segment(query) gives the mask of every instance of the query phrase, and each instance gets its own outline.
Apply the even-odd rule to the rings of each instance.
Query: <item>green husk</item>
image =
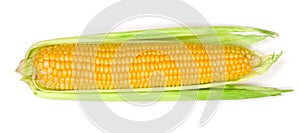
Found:
[[[278,34],[274,32],[257,28],[246,27],[236,26],[195,26],[191,27],[183,27],[169,28],[157,29],[143,30],[120,32],[114,32],[103,34],[88,35],[78,36],[63,38],[59,38],[37,42],[30,47],[25,58],[29,58],[34,50],[45,46],[59,44],[70,44],[82,43],[80,44],[89,43],[111,43],[133,41],[167,41],[173,41],[177,39],[183,42],[201,42],[205,44],[211,44],[234,45],[245,46],[245,47],[264,40],[269,37],[273,37],[274,38],[278,36]]]
[[[214,26],[212,27],[202,26],[197,27],[181,28],[170,28],[162,29],[146,30],[123,32],[117,32],[106,34],[90,35],[55,39],[43,41],[33,44],[28,51],[25,58],[21,63],[21,67],[16,70],[22,74],[22,80],[27,82],[36,95],[40,97],[58,99],[77,99],[79,95],[81,100],[99,100],[99,93],[104,98],[101,100],[110,101],[123,101],[116,90],[111,91],[107,90],[67,91],[55,91],[39,87],[35,82],[34,78],[32,62],[34,54],[42,47],[58,44],[91,44],[128,42],[161,41],[174,41],[174,36],[178,40],[187,43],[199,43],[199,38],[201,43],[206,44],[239,45],[238,46],[248,47],[248,46],[264,40],[269,37],[276,37],[277,33],[261,29],[235,26]],[[251,74],[241,79],[235,81],[216,83],[176,87],[167,87],[163,90],[157,88],[155,92],[148,92],[150,88],[141,88],[137,90],[140,94],[151,94],[149,95],[137,95],[133,92],[121,90],[120,94],[134,95],[131,100],[143,100],[147,101],[151,95],[156,95],[164,92],[164,95],[158,100],[163,101],[169,101],[176,100],[176,97],[181,96],[180,100],[207,100],[210,93],[224,93],[221,99],[224,100],[232,100],[254,98],[278,95],[286,91],[275,89],[266,89],[265,87],[261,87],[263,89],[256,89],[260,87],[254,86],[242,87],[232,86],[228,85],[231,84],[246,80],[258,75],[262,74],[268,70],[272,64],[276,62],[282,53],[278,54],[272,54],[267,56],[263,56],[254,51],[253,52],[258,56],[263,59],[263,60]],[[221,89],[217,86],[222,86],[225,85],[225,90]],[[199,93],[200,95],[194,98],[195,93]],[[209,87],[215,90],[214,91],[210,91]]]
[[[74,92],[70,93],[55,93],[40,91],[35,91],[35,94],[40,97],[45,98],[63,99],[68,100],[92,100],[113,101],[124,101],[128,100],[133,101],[152,101],[158,96],[160,96],[156,100],[161,101],[165,101],[188,100],[236,100],[247,99],[267,97],[280,95],[285,92],[289,92],[293,90],[281,90],[274,88],[263,87],[246,85],[226,85],[209,89],[208,88],[204,89],[184,90],[179,90],[159,92],[158,91],[152,92],[109,92],[87,93]],[[221,98],[212,98],[208,96],[212,93],[221,95]]]

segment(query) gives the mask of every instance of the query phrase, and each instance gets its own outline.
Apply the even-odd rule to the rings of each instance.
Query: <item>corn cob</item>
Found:
[[[222,49],[212,48],[217,46],[211,45],[206,45],[207,49],[212,49],[212,51],[207,51],[203,45],[199,44],[185,44],[188,50],[183,50],[178,46],[171,43],[137,43],[128,45],[128,47],[118,50],[121,44],[82,45],[76,51],[76,46],[71,44],[50,46],[41,48],[34,57],[34,62],[35,80],[40,87],[49,89],[60,90],[74,90],[74,82],[80,82],[80,86],[75,87],[78,89],[115,89],[138,88],[161,87],[165,85],[165,87],[211,83],[212,81],[219,82],[224,80],[218,76],[225,72],[225,81],[233,81],[239,79],[249,74],[256,65],[260,64],[260,58],[248,49],[238,46],[223,46]],[[151,78],[161,78],[152,74],[156,72],[161,72],[164,76],[164,80],[156,79],[162,82],[156,82],[151,85]],[[77,63],[73,62],[76,55],[82,60]],[[116,73],[119,78],[113,80],[113,68]],[[191,54],[194,60],[185,59],[187,54]],[[178,63],[182,64],[184,67],[182,71],[187,71],[182,73]],[[90,88],[86,86],[96,84],[95,88]],[[189,62],[195,62],[196,66],[192,67]],[[181,77],[186,77],[187,80],[182,81]],[[183,57],[176,60],[174,58],[182,56]],[[192,75],[198,72],[198,77]],[[129,79],[129,85],[124,84]],[[167,55],[166,50],[172,51]],[[156,50],[144,50],[154,48]],[[114,65],[113,60],[118,61]],[[94,51],[96,51],[96,55],[93,55]],[[126,72],[126,67],[130,70]],[[78,77],[72,74],[77,74]],[[210,52],[211,56],[207,53]],[[73,81],[79,79],[81,80],[75,81]],[[132,54],[137,53],[137,55]]]
[[[45,41],[34,44],[27,53],[26,58],[22,60],[17,70],[23,75],[23,78],[39,96],[44,97],[67,99],[73,99],[75,90],[80,90],[89,92],[95,90],[102,92],[115,92],[114,89],[121,89],[125,90],[131,88],[140,90],[154,88],[166,87],[166,90],[180,90],[180,86],[187,86],[188,89],[195,89],[213,87],[214,83],[229,84],[249,79],[255,75],[264,73],[273,63],[277,61],[281,54],[272,54],[267,56],[263,56],[252,50],[247,47],[268,37],[273,37],[277,35],[276,33],[260,29],[240,27],[212,27],[217,33],[208,32],[209,27],[194,27],[200,34],[191,33],[184,28],[161,29],[160,31],[174,36],[183,42],[183,45],[171,40],[163,34],[152,34],[132,39],[129,36],[145,31],[138,31],[119,33],[113,33],[106,35],[93,35],[58,39]],[[259,32],[261,35],[242,35],[238,32]],[[279,95],[281,91],[271,89],[272,95]],[[169,95],[178,95],[178,93],[172,92],[168,92]],[[253,93],[253,97],[261,97],[265,95],[258,95]],[[102,39],[104,37],[100,44],[98,38]],[[225,90],[229,94],[232,90]],[[220,41],[222,45],[218,45],[218,41]],[[247,90],[250,94],[253,90]],[[202,42],[197,41],[198,37]],[[259,91],[264,92],[267,90],[260,90]]]

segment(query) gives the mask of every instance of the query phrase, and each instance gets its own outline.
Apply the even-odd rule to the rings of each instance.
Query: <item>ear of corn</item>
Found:
[[[146,47],[155,47],[160,50],[170,51],[174,53],[179,53],[178,58],[188,53],[193,57],[189,59],[196,59],[195,63],[197,67],[185,69],[189,71],[197,69],[200,72],[209,70],[200,66],[206,62],[210,69],[222,70],[223,65],[219,68],[210,66],[214,61],[207,61],[203,58],[221,58],[227,65],[235,61],[239,62],[231,67],[225,66],[227,77],[221,75],[219,79],[207,78],[207,74],[213,74],[212,72],[203,74],[196,72],[191,74],[198,73],[200,78],[206,77],[206,79],[194,79],[188,78],[187,82],[180,82],[185,74],[180,74],[179,69],[171,66],[177,66],[168,54],[157,51],[146,51],[132,60],[138,64],[129,65],[129,79],[133,87],[138,88],[139,93],[144,93],[148,92],[150,87],[147,80],[155,68],[162,69],[168,81],[163,91],[166,91],[162,100],[175,100],[184,89],[183,100],[192,100],[192,98],[202,100],[208,97],[209,92],[208,88],[221,86],[247,80],[257,75],[266,72],[271,65],[277,61],[281,54],[272,54],[267,56],[263,56],[254,51],[248,49],[247,46],[263,40],[269,37],[274,37],[278,35],[273,32],[254,28],[217,26],[215,27],[205,27],[179,28],[161,29],[146,31],[136,31],[74,37],[50,40],[39,42],[33,45],[28,51],[25,59],[21,62],[20,66],[17,70],[23,75],[23,80],[27,82],[37,95],[41,97],[64,99],[76,99],[76,93],[83,94],[84,99],[93,100],[92,95],[100,94],[105,97],[102,99],[111,101],[120,100],[117,96],[116,88],[125,89],[130,86],[122,85],[115,87],[114,85],[123,83],[112,83],[112,76],[114,73],[110,71],[114,62],[112,60],[116,58],[116,51],[124,41],[130,45],[129,48],[124,50],[117,63],[128,60],[126,57],[132,54],[132,50],[142,50]],[[266,90],[264,89],[252,90],[248,88],[259,88],[257,87],[241,87],[246,89],[236,89],[240,87],[226,85],[222,99],[240,99],[262,97],[282,94],[280,90]],[[184,43],[186,50],[180,51],[181,48],[175,48],[173,36]],[[155,94],[162,91],[160,84],[154,85],[156,92],[150,92]],[[127,72],[122,69],[122,63],[115,68],[123,71],[113,71],[121,74]],[[81,73],[81,71],[72,71],[78,67],[82,70],[94,70],[89,73]],[[85,62],[77,67],[78,62],[85,59],[90,60],[95,60],[95,62]],[[197,92],[206,94],[200,97],[193,97],[190,93],[194,94]],[[233,67],[235,71],[243,71],[230,76],[230,71]],[[137,94],[133,100],[147,100],[147,98],[142,99]],[[131,91],[122,92],[132,96]],[[137,71],[138,69],[145,68],[145,62],[148,68]],[[87,81],[85,79],[86,77],[94,77]],[[246,96],[240,96],[244,93],[250,93]],[[59,52],[66,53],[59,57]],[[234,54],[235,52],[244,53],[240,55]],[[95,76],[81,76],[84,75],[93,74]],[[231,50],[226,54],[226,48]],[[215,91],[222,93],[223,89]],[[137,34],[142,34],[135,37],[131,37]],[[219,51],[219,56],[214,54]],[[95,53],[96,57],[90,58]],[[85,50],[91,48],[91,52]],[[186,63],[190,60],[182,60]],[[209,51],[204,49],[209,47]],[[208,53],[211,49],[212,54]],[[234,56],[234,60],[230,59]],[[232,47],[235,50],[231,51]],[[221,43],[223,45],[216,45]],[[81,75],[77,77],[74,75]]]

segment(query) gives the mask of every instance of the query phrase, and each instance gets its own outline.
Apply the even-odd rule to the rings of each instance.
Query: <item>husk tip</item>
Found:
[[[19,64],[15,71],[15,72],[20,73],[22,72],[25,62],[24,59],[22,59]]]
[[[282,93],[287,92],[293,92],[295,90],[291,89],[287,89],[285,90],[281,90],[281,92],[284,92]]]
[[[275,38],[279,36],[279,34],[275,32],[271,32],[274,33],[270,36],[273,38]]]

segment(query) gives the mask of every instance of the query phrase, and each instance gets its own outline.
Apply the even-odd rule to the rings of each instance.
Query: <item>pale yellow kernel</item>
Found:
[[[45,86],[47,88],[52,88],[52,82],[47,82]]]
[[[72,62],[74,58],[74,56],[70,56],[69,58],[69,62],[70,60]],[[73,54],[72,53],[72,55],[73,55]]]
[[[48,68],[49,66],[49,62],[48,61],[44,61],[43,65],[44,63],[44,68]]]
[[[234,59],[235,57],[236,56],[232,53],[229,54],[230,59]]]
[[[60,65],[60,67],[61,69],[65,69],[65,62],[61,62]]]
[[[47,69],[47,73],[50,74],[51,74],[53,69],[50,67]]]
[[[48,54],[44,54],[43,58],[45,59],[43,60],[49,60],[49,55]]]
[[[61,77],[62,76],[62,72],[60,71],[57,72],[57,77]]]
[[[236,67],[239,71],[241,68],[241,64],[237,64]]]
[[[62,76],[63,78],[67,77],[67,71],[65,70],[62,71]]]
[[[229,59],[231,60],[229,61],[232,66],[234,64],[234,60],[233,59]]]
[[[52,74],[55,78],[56,77],[58,72],[57,71],[56,69],[53,69]]]
[[[68,77],[72,77],[72,70],[68,69],[67,72]]]
[[[42,63],[38,63],[37,66],[37,70],[39,70],[43,69],[43,64]]]
[[[207,78],[206,77],[204,82],[207,83],[211,81]]]
[[[55,61],[60,61],[60,58],[58,54],[55,54]]]
[[[200,83],[203,84],[205,83],[205,79],[203,77],[200,79]]]
[[[60,84],[58,82],[56,85],[55,83],[55,88],[59,90],[60,90]]]
[[[211,73],[212,72],[212,68],[211,67],[207,67],[207,73]]]
[[[56,62],[55,67],[58,71],[60,68],[60,63],[58,62]]]
[[[50,66],[51,68],[55,68],[55,61],[50,61]]]
[[[45,76],[42,76],[42,81],[46,81],[45,82],[48,80],[47,75],[43,75]]]
[[[232,71],[232,67],[233,66],[230,65],[226,66],[226,70],[227,72],[231,72]]]
[[[235,71],[236,70],[236,66],[234,65],[232,65],[232,70]]]
[[[37,55],[35,58],[36,61],[39,62],[43,62],[44,60],[42,56],[41,55]]]
[[[64,84],[65,82],[65,78],[60,78],[60,82],[59,80],[60,84]]]
[[[53,76],[52,75],[48,75],[48,79],[49,81],[53,81]]]
[[[54,54],[50,54],[49,57],[49,58],[51,61],[55,60],[55,55]]]
[[[60,83],[60,89],[63,89],[61,90],[65,89],[65,85],[62,83]]]

